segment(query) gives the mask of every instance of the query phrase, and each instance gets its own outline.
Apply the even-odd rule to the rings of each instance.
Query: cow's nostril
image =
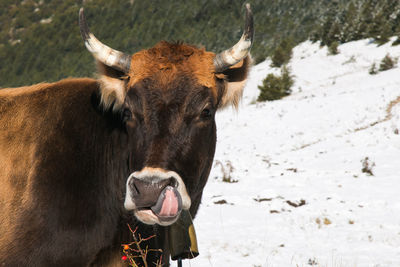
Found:
[[[159,181],[154,185],[157,186],[161,191],[165,188],[169,185],[170,185],[171,182],[170,179],[167,179]]]
[[[134,178],[129,181],[129,186],[131,190],[131,194],[135,196],[136,195],[140,194],[139,186],[137,185],[138,181],[135,177],[132,177]]]
[[[170,182],[169,185],[175,188],[178,186],[178,180],[177,182],[176,178],[172,177],[169,178]]]
[[[140,195],[140,192],[136,184],[134,182],[133,184],[135,191],[134,193],[138,195],[139,193]]]

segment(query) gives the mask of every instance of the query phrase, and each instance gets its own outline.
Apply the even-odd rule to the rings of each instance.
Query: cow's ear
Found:
[[[238,63],[223,72],[225,82],[224,83],[224,87],[222,91],[222,95],[220,99],[218,108],[220,109],[224,108],[228,106],[232,106],[237,109],[243,93],[243,90],[247,82],[248,74],[252,62],[250,54],[248,56]]]
[[[124,73],[114,68],[108,66],[99,61],[96,60],[98,72],[98,79],[100,86],[101,103],[104,109],[108,110],[112,108],[113,111],[118,111],[122,106],[125,100],[126,94],[126,87],[128,76]]]

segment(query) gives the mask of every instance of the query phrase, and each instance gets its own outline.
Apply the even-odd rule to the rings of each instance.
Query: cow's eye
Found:
[[[202,118],[207,119],[211,117],[212,115],[212,113],[210,109],[206,108],[202,110],[201,115]]]

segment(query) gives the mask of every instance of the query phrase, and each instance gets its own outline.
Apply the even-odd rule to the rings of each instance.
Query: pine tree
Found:
[[[370,26],[368,32],[369,32],[369,36],[373,38],[377,41],[377,43],[381,45],[389,41],[389,37],[391,36],[391,25],[389,25],[389,22],[384,13],[382,9],[381,11],[378,12],[374,18],[373,22]]]
[[[340,26],[339,21],[334,21],[332,25],[327,37],[327,41],[326,42],[329,47],[334,42],[338,43],[338,42],[340,39],[341,34],[341,30]]]
[[[332,35],[331,30],[336,20],[336,18],[338,11],[338,3],[337,1],[333,1],[328,5],[327,10],[323,18],[322,26],[319,33],[321,40],[321,46],[327,45],[329,46],[334,40],[335,42],[334,35],[339,35],[338,28],[337,30],[338,26],[336,28],[334,33]]]
[[[281,70],[281,76],[276,76],[273,74],[268,74],[267,76],[263,81],[263,85],[258,87],[260,91],[260,95],[258,97],[257,101],[271,101],[280,99],[288,95],[290,95],[292,86],[294,82],[293,77],[290,73],[289,69],[284,65]]]
[[[373,25],[373,16],[375,12],[376,8],[376,1],[378,0],[368,0],[362,4],[360,13],[359,14],[356,24],[356,31],[355,36],[354,36],[356,40],[364,38],[370,37],[370,25]]]
[[[340,40],[342,43],[354,40],[354,35],[355,27],[355,23],[357,16],[358,11],[354,3],[352,2],[351,1],[344,13],[343,24],[341,33]]]
[[[287,38],[283,39],[275,50],[271,58],[272,62],[271,66],[274,67],[280,67],[284,64],[288,63],[290,61],[292,54],[292,43],[291,39]]]

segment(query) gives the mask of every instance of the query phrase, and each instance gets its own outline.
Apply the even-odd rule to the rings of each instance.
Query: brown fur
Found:
[[[0,215],[0,265],[9,266],[112,266],[121,265],[121,244],[131,242],[132,238],[126,225],[138,226],[142,237],[157,235],[146,244],[151,248],[162,248],[164,252],[164,263],[168,264],[168,247],[165,241],[165,227],[149,226],[140,223],[123,208],[125,184],[129,174],[147,167],[160,168],[177,172],[184,181],[192,202],[190,211],[195,217],[211,167],[215,150],[216,138],[215,113],[219,107],[237,103],[242,87],[230,93],[229,84],[235,82],[243,82],[247,75],[248,61],[222,74],[214,74],[212,63],[213,53],[182,44],[170,44],[163,42],[151,49],[142,51],[134,55],[130,73],[124,74],[100,65],[100,79],[68,79],[55,83],[0,90]],[[160,254],[148,257],[149,266],[158,260]]]
[[[179,43],[171,44],[164,41],[159,43],[154,47],[150,49],[141,51],[133,55],[132,60],[130,75],[132,75],[130,84],[131,86],[139,81],[156,74],[158,78],[159,83],[164,87],[168,84],[171,78],[182,75],[189,75],[195,77],[198,84],[210,88],[215,88],[215,80],[213,70],[213,59],[215,54],[211,52],[207,52],[203,49],[199,49],[195,47]]]
[[[104,107],[110,107],[113,103],[115,108],[120,108],[125,98],[127,88],[122,81],[129,77],[129,86],[132,87],[140,81],[149,77],[156,77],[161,88],[165,88],[171,80],[178,76],[186,75],[195,77],[197,83],[210,89],[216,101],[219,93],[223,94],[219,96],[221,101],[221,108],[231,105],[237,108],[240,101],[245,84],[247,80],[248,70],[251,64],[251,59],[248,57],[223,73],[214,73],[213,59],[215,54],[193,46],[179,43],[173,44],[163,41],[150,49],[141,51],[133,55],[130,73],[121,78],[110,72],[106,66],[99,64],[99,72],[105,74],[101,76],[102,99]],[[224,82],[221,92],[218,91],[217,81]]]
[[[243,90],[246,84],[247,80],[248,72],[252,63],[251,57],[249,56],[243,60],[226,71],[224,72],[225,90],[220,103],[219,108],[224,108],[230,105],[237,109],[243,94]]]

